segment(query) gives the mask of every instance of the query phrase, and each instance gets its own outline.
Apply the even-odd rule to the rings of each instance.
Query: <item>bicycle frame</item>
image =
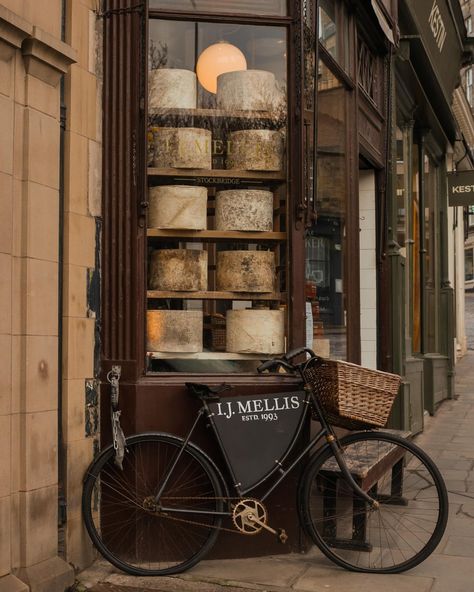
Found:
[[[310,441],[285,470],[282,466],[277,466],[274,470],[264,476],[260,482],[245,490],[241,489],[235,478],[226,450],[212,421],[212,414],[208,406],[207,401],[203,399],[203,403],[189,432],[183,440],[183,444],[170,467],[155,498],[156,503],[160,505],[160,500],[169,480],[193,434],[202,417],[206,419],[211,423],[228,471],[234,481],[233,486],[237,497],[241,498],[268,479],[279,469],[280,475],[259,498],[263,503],[269,496],[324,436],[327,445],[322,447],[320,454],[330,447],[345,480],[350,486],[356,495],[368,502],[371,507],[375,507],[379,504],[358,486],[353,478],[343,458],[343,452],[331,427],[327,422],[322,408],[311,390],[305,389],[308,395],[304,401],[313,405],[321,424],[321,429]],[[159,506],[162,512],[186,514],[201,514],[219,516],[231,516],[231,511],[222,512]],[[292,440],[284,459],[291,453],[299,436],[310,405],[307,404],[300,424]]]

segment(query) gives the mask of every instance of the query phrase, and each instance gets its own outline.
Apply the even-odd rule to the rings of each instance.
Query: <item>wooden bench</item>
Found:
[[[382,503],[394,505],[407,505],[407,501],[403,497],[403,476],[404,450],[389,443],[381,450],[375,448],[375,442],[365,441],[363,448],[361,443],[359,452],[356,444],[351,446],[351,451],[355,451],[355,458],[346,459],[347,465],[354,479],[363,490]],[[352,538],[340,538],[337,533],[337,520],[324,519],[322,537],[331,547],[371,552],[372,546],[367,540],[367,518],[368,510],[366,501],[354,494],[352,494]],[[323,517],[336,516],[336,506],[338,482],[342,477],[339,467],[335,458],[331,458],[324,464],[324,468],[321,472],[325,478],[325,486],[323,492]],[[379,480],[391,470],[390,494],[382,494],[377,491]],[[386,429],[385,431],[405,438],[409,436],[411,432]]]

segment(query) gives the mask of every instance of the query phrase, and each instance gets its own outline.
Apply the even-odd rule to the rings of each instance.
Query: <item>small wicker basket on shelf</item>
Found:
[[[221,352],[226,352],[226,319],[223,315],[217,314],[204,315],[204,346],[212,351]]]
[[[326,413],[329,424],[351,430],[359,430],[374,427],[385,427],[400,384],[400,376],[375,370],[364,368],[355,364],[327,359],[318,359],[309,362],[304,374],[306,384],[316,395]]]

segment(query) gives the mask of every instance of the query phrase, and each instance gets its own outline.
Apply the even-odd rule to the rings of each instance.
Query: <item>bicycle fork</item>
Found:
[[[355,494],[365,500],[369,505],[371,510],[375,510],[379,508],[380,504],[377,500],[374,499],[360,487],[354,479],[347,466],[343,457],[343,454],[335,436],[327,434],[326,439],[333,453],[342,474],[347,483],[349,484]]]

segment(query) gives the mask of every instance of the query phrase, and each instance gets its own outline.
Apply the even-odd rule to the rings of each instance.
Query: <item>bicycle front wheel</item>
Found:
[[[144,434],[127,438],[122,471],[114,464],[114,449],[110,446],[91,465],[86,475],[83,492],[83,514],[86,527],[93,542],[104,557],[115,566],[132,575],[165,575],[179,573],[195,565],[212,547],[217,537],[221,518],[208,512],[223,512],[222,490],[219,477],[204,455],[195,447],[187,446],[172,472],[160,501],[161,506],[157,506],[154,499],[158,492],[165,476],[177,457],[182,445],[182,440],[163,434]],[[171,511],[162,511],[161,507],[171,508]]]
[[[351,473],[362,489],[379,502],[378,509],[371,509],[366,502],[356,495],[342,476],[330,449],[311,461],[305,472],[300,493],[300,511],[303,525],[316,544],[325,555],[337,564],[352,571],[379,573],[399,573],[415,567],[433,552],[443,536],[448,518],[448,496],[442,477],[431,459],[419,448],[411,442],[389,433],[363,432],[350,435],[342,439],[343,457]]]

